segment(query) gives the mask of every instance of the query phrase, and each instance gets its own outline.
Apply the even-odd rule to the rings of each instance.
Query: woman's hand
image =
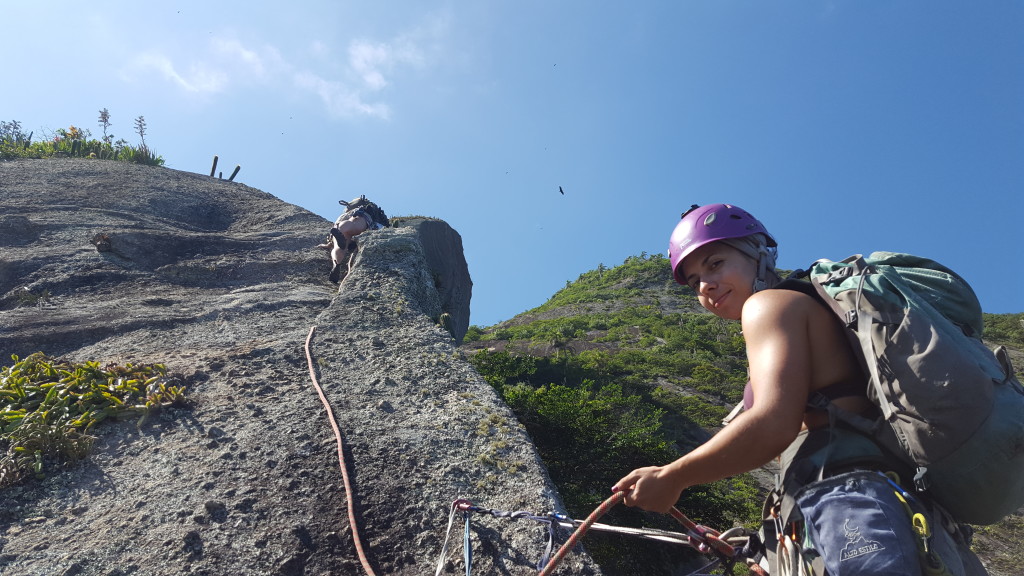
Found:
[[[628,491],[624,498],[624,503],[629,506],[633,506],[654,512],[665,513],[678,502],[681,493],[685,486],[673,478],[667,466],[654,466],[636,469],[620,480],[613,486],[613,491]]]

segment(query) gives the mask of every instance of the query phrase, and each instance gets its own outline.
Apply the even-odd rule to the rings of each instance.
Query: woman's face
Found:
[[[753,293],[753,285],[757,272],[757,265],[755,261],[736,249],[721,242],[714,242],[700,247],[687,256],[682,262],[683,274],[688,285],[695,291],[702,306],[719,317],[736,320],[740,320],[743,305]]]

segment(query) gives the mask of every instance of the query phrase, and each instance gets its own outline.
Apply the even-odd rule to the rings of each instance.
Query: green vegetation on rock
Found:
[[[1024,348],[1024,313],[1008,314],[987,314],[983,314],[984,322],[984,340],[1016,348]]]
[[[73,157],[115,160],[153,166],[164,166],[164,159],[145,144],[146,123],[142,115],[135,119],[135,129],[142,142],[137,146],[133,146],[123,139],[115,140],[113,135],[106,132],[111,125],[109,112],[104,108],[100,113],[99,121],[104,133],[103,137],[99,140],[92,138],[89,130],[70,125],[67,129],[61,128],[42,139],[33,139],[34,132],[25,133],[19,121],[0,121],[0,160],[20,158],[30,158]]]
[[[103,368],[96,362],[74,363],[50,358],[41,353],[35,353],[23,359],[13,356],[14,365],[0,368],[0,487],[15,483],[30,475],[42,478],[48,465],[74,462],[84,457],[92,446],[93,438],[89,433],[95,425],[107,419],[138,417],[140,426],[147,414],[159,407],[184,402],[184,388],[172,384],[163,365],[135,366],[128,364],[124,366],[110,365]]]

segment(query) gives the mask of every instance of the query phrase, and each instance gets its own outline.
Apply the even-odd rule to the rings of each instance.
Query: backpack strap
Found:
[[[810,283],[814,288],[819,300],[831,308],[837,317],[841,318],[848,328],[857,328],[848,332],[853,349],[861,364],[867,368],[871,386],[879,399],[887,398],[881,387],[881,381],[875,353],[876,348],[871,335],[871,326],[874,321],[883,321],[880,317],[869,311],[862,304],[864,297],[864,283],[869,275],[875,273],[875,268],[865,261],[862,255],[855,255],[840,262],[849,265],[840,268],[829,274],[810,278]],[[850,311],[844,311],[840,304],[828,294],[823,285],[840,281],[854,276],[859,276],[855,299],[855,305]],[[892,415],[892,408],[886,401],[878,402],[882,410],[884,419],[888,421]],[[801,270],[793,273],[790,278],[805,278],[810,276],[809,270]]]
[[[731,411],[722,421],[722,425],[725,426],[729,424],[745,409],[745,405],[743,401],[737,403]]]

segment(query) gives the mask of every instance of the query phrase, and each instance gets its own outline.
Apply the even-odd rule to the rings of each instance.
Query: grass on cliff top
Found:
[[[160,407],[184,402],[184,388],[173,385],[164,365],[132,366],[109,365],[103,368],[96,362],[75,363],[49,358],[40,352],[21,359],[12,355],[13,365],[0,368],[0,488],[16,483],[30,476],[45,477],[45,468],[72,463],[84,457],[91,447],[94,439],[88,432],[103,420],[138,417],[140,426],[147,415]]]
[[[24,158],[78,157],[121,161],[153,166],[164,166],[164,159],[153,151],[145,142],[146,123],[141,115],[135,121],[135,129],[141,140],[139,145],[133,146],[123,139],[115,140],[113,134],[106,134],[110,125],[108,112],[104,109],[100,113],[100,124],[104,131],[104,136],[99,140],[92,138],[89,130],[72,125],[65,129],[61,128],[41,139],[33,140],[34,133],[25,134],[19,121],[0,121],[0,160]]]

